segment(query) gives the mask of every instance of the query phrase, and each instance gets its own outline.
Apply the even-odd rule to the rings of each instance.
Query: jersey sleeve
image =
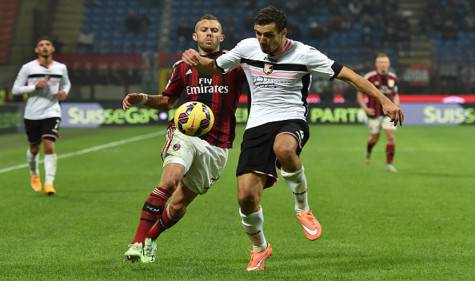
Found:
[[[243,41],[241,41],[231,50],[223,54],[216,59],[216,63],[217,67],[221,69],[222,71],[226,73],[240,66],[241,60],[243,56],[244,52],[244,45]]]
[[[394,92],[397,96],[399,93],[399,85],[400,85],[399,80],[396,75],[395,78],[395,85],[393,89]]]
[[[177,97],[181,95],[185,87],[185,77],[182,76],[185,75],[182,70],[181,72],[181,67],[184,65],[179,63],[181,62],[178,62],[174,64],[172,74],[162,94],[168,96],[175,96]],[[191,69],[190,67],[190,71],[191,73]]]
[[[319,77],[330,79],[334,79],[340,72],[343,66],[330,59],[325,55],[313,47],[308,46],[309,50],[306,52],[306,56],[307,68],[310,73]]]
[[[60,89],[61,90],[65,91],[66,95],[67,93],[68,95],[71,88],[71,85],[70,80],[68,75],[68,71],[66,65],[64,65],[63,71],[63,75],[61,80]]]
[[[28,71],[26,67],[22,66],[17,76],[12,89],[12,94],[15,95],[21,95],[26,93],[30,93],[34,91],[35,91],[36,87],[35,85],[27,85],[28,75]]]

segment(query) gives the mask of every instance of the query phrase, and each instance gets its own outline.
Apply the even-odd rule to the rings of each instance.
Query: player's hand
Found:
[[[144,98],[144,94],[142,93],[130,93],[126,95],[122,101],[122,106],[123,110],[127,110],[128,109],[133,105],[142,103]]]
[[[365,112],[368,117],[376,116],[375,115],[375,110],[372,108],[368,108],[364,109]]]
[[[182,60],[189,65],[194,66],[196,66],[200,64],[200,56],[198,52],[196,50],[192,49],[189,49],[182,53]]]
[[[40,79],[36,82],[35,87],[37,89],[44,89],[46,86],[47,88],[49,76],[45,76],[44,78]]]
[[[59,90],[61,91],[58,91],[57,95],[57,99],[58,101],[62,101],[66,100],[67,96],[66,92],[63,90]]]
[[[401,126],[403,125],[404,118],[404,115],[399,106],[395,105],[395,104],[391,102],[383,105],[383,110],[386,116],[390,117],[391,121],[391,123],[392,121],[396,127],[399,122],[400,127]]]

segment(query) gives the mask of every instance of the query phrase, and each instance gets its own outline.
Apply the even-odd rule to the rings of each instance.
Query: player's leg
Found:
[[[239,212],[240,214],[243,227],[253,246],[247,267],[247,271],[263,270],[265,261],[269,257],[272,252],[272,248],[266,240],[263,230],[263,225],[264,221],[263,210],[260,204],[261,196],[264,188],[270,187],[275,183],[277,176],[275,165],[276,158],[272,148],[275,136],[281,125],[280,123],[270,123],[248,129],[244,133],[238,165],[236,173],[238,186],[238,200],[240,208]]]
[[[147,197],[140,213],[140,219],[133,239],[124,255],[127,260],[134,262],[143,259],[143,247],[147,234],[153,226],[161,217],[167,202],[172,193],[178,186],[185,172],[185,168],[182,164],[169,163],[164,166],[160,182]]]
[[[185,215],[187,206],[195,199],[198,194],[192,191],[182,184],[179,184],[178,188],[173,193],[169,203],[165,207],[160,218],[156,222],[147,234],[147,238],[157,239],[162,232],[176,224],[181,218]]]
[[[193,161],[186,174],[174,192],[170,201],[166,206],[160,218],[149,231],[145,240],[144,247],[144,255],[143,262],[151,262],[155,261],[156,245],[155,241],[162,232],[176,224],[185,214],[187,206],[195,199],[198,194],[203,194],[207,192],[213,184],[220,176],[223,171],[227,161],[228,155],[228,149],[218,147],[211,145],[207,142],[198,138],[180,135],[180,138],[187,141],[192,144],[195,149],[200,152],[193,157]],[[177,153],[181,148],[175,147]]]
[[[252,244],[252,250],[247,267],[247,271],[256,271],[263,270],[267,258],[269,258],[272,252],[272,248],[266,239],[263,230],[264,218],[262,206],[260,204],[262,193],[267,181],[267,176],[254,173],[246,173],[238,176],[238,199],[240,210],[241,221],[245,231]]]
[[[55,152],[55,142],[58,137],[59,128],[60,122],[60,118],[49,118],[41,121],[42,131],[42,138],[44,149],[45,186],[45,192],[49,195],[53,195],[57,192],[54,187],[54,181],[56,173],[57,167],[57,156]]]
[[[41,133],[39,123],[39,121],[35,120],[31,120],[25,119],[24,121],[26,134],[28,139],[29,144],[29,148],[27,149],[26,156],[30,174],[31,188],[36,192],[42,192],[42,186],[40,174],[39,169],[39,159],[40,153],[39,153],[41,141]]]
[[[308,195],[307,180],[304,172],[304,168],[300,159],[299,154],[309,137],[309,132],[308,125],[303,121],[298,120],[290,122],[282,127],[275,139],[273,149],[278,161],[281,166],[281,173],[289,187],[294,197],[296,214],[298,219],[302,225],[305,236],[310,240],[318,239],[322,234],[322,229],[320,224],[310,209],[308,203]]]
[[[388,172],[395,173],[397,172],[397,169],[394,167],[393,163],[395,152],[395,129],[391,128],[386,128],[388,129],[384,129],[384,131],[386,135],[387,140],[386,151],[386,168]]]
[[[57,156],[55,152],[55,144],[54,139],[47,138],[43,138],[44,158],[45,180],[45,192],[49,195],[53,195],[57,192],[54,187],[54,181],[56,173],[57,167]]]
[[[131,244],[138,242],[143,243],[149,231],[152,227],[160,218],[165,208],[166,203],[171,195],[180,184],[185,172],[185,168],[182,164],[170,163],[164,166],[161,179],[159,185],[155,187],[145,200],[140,217],[140,221],[133,240]]]
[[[147,234],[145,239],[143,253],[142,262],[147,263],[154,262],[156,258],[157,245],[156,240],[160,235],[161,233],[175,225],[185,214],[187,206],[196,198],[198,194],[192,191],[182,184],[181,183],[173,193],[169,203],[165,207],[160,218],[157,221],[150,229]]]
[[[377,134],[370,134],[368,138],[366,150],[365,159],[365,163],[368,164],[369,164],[370,158],[371,158],[372,150],[379,140],[379,133]]]
[[[194,155],[194,150],[193,143],[190,143],[188,139],[184,139],[172,129],[169,129],[169,133],[167,136],[167,141],[164,146],[162,152],[162,156],[164,160],[162,176],[160,182],[149,195],[146,199],[141,212],[138,226],[133,239],[128,249],[125,253],[126,259],[134,262],[142,258],[142,248],[147,234],[152,227],[160,218],[167,202],[172,193],[178,188],[184,176],[188,171],[193,161]]]
[[[368,118],[367,123],[368,128],[369,132],[369,135],[367,143],[365,158],[365,163],[369,165],[370,157],[371,159],[372,150],[379,140],[382,119],[380,117],[377,117],[373,118]]]

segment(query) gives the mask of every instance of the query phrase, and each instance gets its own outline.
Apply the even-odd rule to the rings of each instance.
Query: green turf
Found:
[[[249,245],[241,227],[237,209],[234,173],[239,149],[232,150],[225,173],[207,195],[199,197],[190,207],[187,216],[178,224],[159,238],[158,261],[153,264],[128,264],[121,258],[134,232],[143,201],[159,179],[161,163],[159,154],[164,137],[160,136],[86,154],[59,160],[56,184],[58,195],[52,199],[30,191],[26,168],[0,174],[0,280],[304,280],[473,280],[475,273],[475,190],[474,145],[475,131],[473,127],[404,127],[397,132],[396,175],[384,172],[384,139],[377,145],[370,166],[362,164],[367,130],[361,126],[316,126],[311,128],[312,138],[305,148],[303,157],[310,188],[310,202],[324,227],[324,235],[319,241],[306,241],[293,214],[293,203],[288,189],[282,181],[264,193],[265,232],[274,249],[273,255],[267,263],[265,272],[247,273],[244,269],[247,262]],[[163,126],[88,130],[62,130],[62,137],[57,145],[58,155],[157,131],[165,132]],[[0,135],[0,169],[24,163],[26,140],[22,134]],[[242,126],[236,135],[242,135]]]

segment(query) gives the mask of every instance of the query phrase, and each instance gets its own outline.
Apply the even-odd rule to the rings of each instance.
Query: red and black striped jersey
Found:
[[[392,101],[394,101],[394,96],[398,95],[399,91],[398,87],[399,83],[397,77],[394,73],[390,72],[385,75],[378,74],[375,70],[367,73],[364,77],[368,80],[386,96]],[[384,114],[382,107],[375,97],[368,96],[366,104],[370,108],[374,109],[375,113],[374,117],[383,116]]]
[[[182,61],[179,61],[173,65],[173,71],[170,79],[162,95],[173,96],[183,96],[183,102],[194,101],[199,101],[209,106],[213,112],[215,118],[214,125],[210,132],[205,135],[200,137],[212,145],[224,148],[231,148],[235,135],[235,128],[236,124],[235,113],[238,103],[246,78],[242,69],[238,68],[226,74],[219,74],[211,76],[205,74],[199,73],[197,69],[193,68]],[[215,59],[222,54],[222,51],[208,55],[207,57]],[[170,126],[173,126],[173,122],[170,122]]]

